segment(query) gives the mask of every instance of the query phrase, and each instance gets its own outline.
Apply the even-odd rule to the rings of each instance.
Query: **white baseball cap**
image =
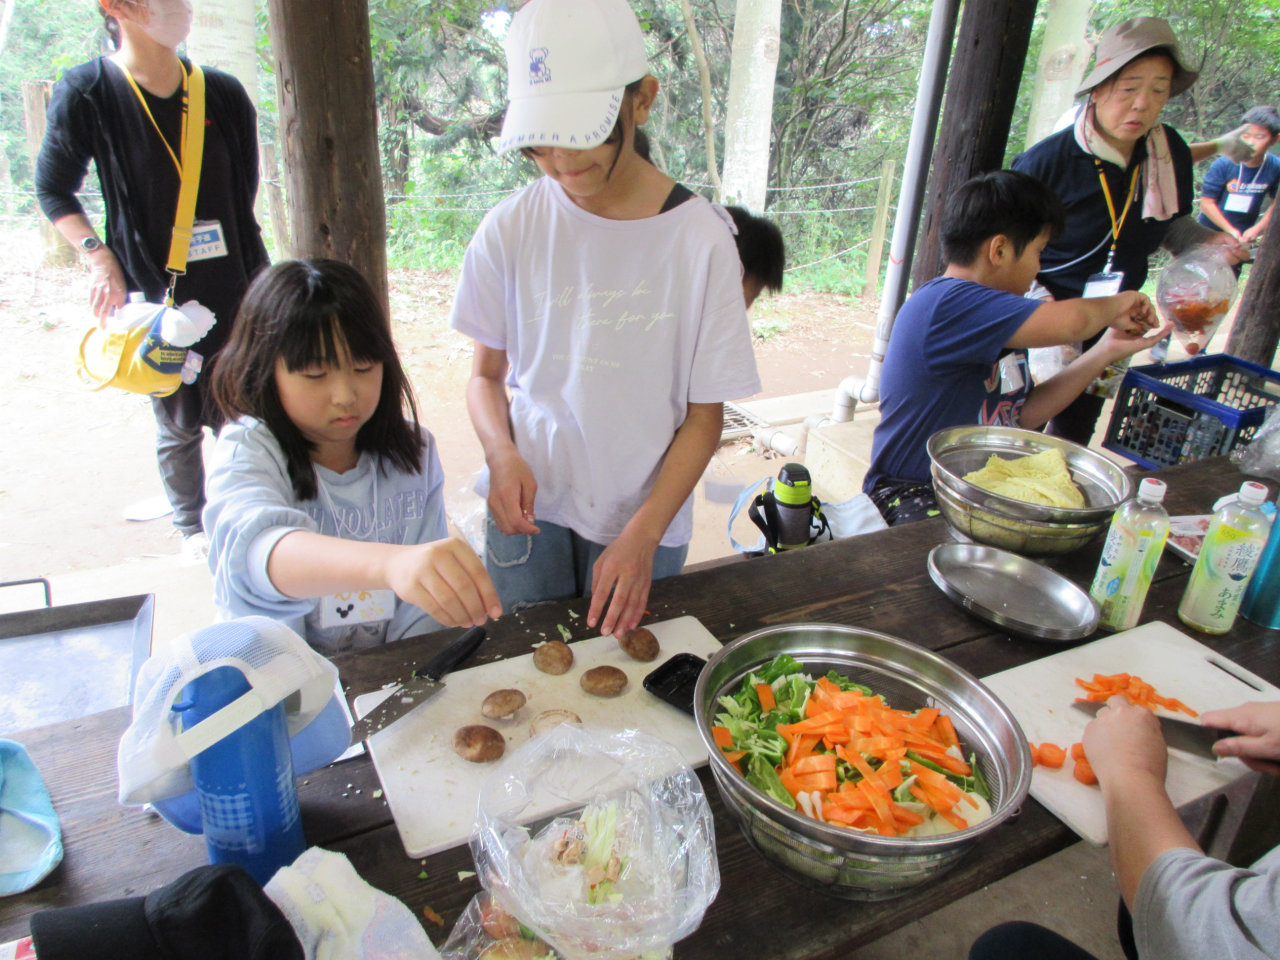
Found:
[[[610,136],[620,111],[625,87],[649,73],[643,32],[627,0],[531,0],[514,15],[504,44],[508,63],[508,106],[497,146],[499,153],[530,146],[555,146],[583,150],[600,144]]]

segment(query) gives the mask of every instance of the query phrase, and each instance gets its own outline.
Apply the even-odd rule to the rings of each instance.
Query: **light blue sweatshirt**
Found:
[[[209,564],[214,577],[215,602],[220,614],[229,618],[259,615],[282,621],[304,637],[312,647],[327,655],[388,642],[438,629],[440,625],[420,608],[397,599],[392,620],[321,628],[320,598],[294,599],[279,592],[267,575],[267,561],[276,543],[289,532],[304,530],[358,541],[416,545],[448,537],[443,497],[443,473],[431,434],[426,431],[421,474],[406,474],[367,451],[353,469],[341,474],[316,465],[320,494],[310,501],[297,500],[280,445],[265,423],[246,416],[225,426],[218,436],[208,474],[203,524],[210,541]]]

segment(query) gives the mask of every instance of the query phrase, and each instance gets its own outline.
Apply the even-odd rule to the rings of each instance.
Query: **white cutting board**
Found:
[[[1198,712],[1233,706],[1252,700],[1280,700],[1279,689],[1166,623],[1153,622],[984,678],[983,682],[1010,708],[1030,742],[1050,741],[1066,749],[1080,740],[1091,717],[1071,707],[1073,700],[1086,694],[1074,681],[1077,676],[1089,680],[1093,674],[1131,673],[1154,685],[1159,695],[1177,698]],[[1105,816],[1099,787],[1083,785],[1073,777],[1070,755],[1060,770],[1037,766],[1033,773],[1030,794],[1085,839],[1100,846],[1107,842]],[[1237,759],[1214,761],[1171,749],[1166,786],[1175,805],[1180,806],[1229,783],[1248,772]],[[1171,715],[1191,719],[1184,713]]]
[[[495,765],[466,762],[452,748],[452,736],[459,726],[483,722],[505,735],[507,755],[529,739],[529,721],[544,709],[564,708],[577,712],[585,726],[602,729],[639,729],[675,746],[691,767],[705,763],[709,758],[692,718],[642,688],[643,677],[678,652],[690,652],[707,659],[722,646],[696,618],[688,616],[646,625],[658,639],[662,652],[651,662],[634,661],[621,651],[616,638],[597,636],[571,642],[575,663],[563,676],[542,673],[532,665],[532,647],[546,638],[531,637],[529,654],[449,673],[441,693],[369,739],[368,746],[408,857],[423,857],[466,842],[474,822],[476,804],[482,782]],[[580,676],[589,668],[604,664],[620,667],[628,676],[628,684],[622,695],[608,699],[587,694],[580,686]],[[489,720],[479,710],[486,694],[502,688],[517,688],[526,695],[527,703],[511,720]],[[359,696],[353,701],[357,715],[361,717],[392,692],[386,688]],[[530,810],[530,817],[559,811]]]

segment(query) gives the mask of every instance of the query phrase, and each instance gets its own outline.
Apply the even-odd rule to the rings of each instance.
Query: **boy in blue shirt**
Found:
[[[880,388],[881,420],[874,431],[872,461],[863,486],[890,526],[936,515],[926,442],[936,430],[975,422],[1038,429],[1078,395],[1108,366],[1150,344],[1143,336],[1158,323],[1149,298],[1134,290],[1106,297],[1043,302],[1024,297],[1039,270],[1041,250],[1063,227],[1062,203],[1044,183],[1028,175],[1004,169],[975,177],[961,186],[947,203],[941,228],[942,251],[948,265],[943,275],[919,287],[897,314],[885,359]],[[1051,379],[1033,386],[1027,363],[1027,349],[1080,342],[1110,327],[1100,341]]]
[[[1270,105],[1252,107],[1242,118],[1246,128],[1239,136],[1254,148],[1253,160],[1238,163],[1227,157],[1219,157],[1211,166],[1205,177],[1201,192],[1199,223],[1230,234],[1246,244],[1260,237],[1266,229],[1274,209],[1274,201],[1263,216],[1261,210],[1267,196],[1276,197],[1280,176],[1280,159],[1268,152],[1280,139],[1280,112]]]

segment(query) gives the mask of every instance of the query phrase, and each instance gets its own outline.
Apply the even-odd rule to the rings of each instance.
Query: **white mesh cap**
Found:
[[[291,738],[318,717],[335,695],[337,669],[287,626],[264,617],[248,617],[219,623],[182,636],[153,654],[141,667],[136,681],[133,720],[121,739],[118,751],[119,801],[125,804],[141,804],[177,797],[195,789],[189,764],[191,758],[283,700]],[[196,678],[223,665],[240,669],[251,690],[189,729],[182,732],[172,708],[186,686]],[[327,734],[336,750],[327,759],[332,759],[348,745],[339,734]]]

